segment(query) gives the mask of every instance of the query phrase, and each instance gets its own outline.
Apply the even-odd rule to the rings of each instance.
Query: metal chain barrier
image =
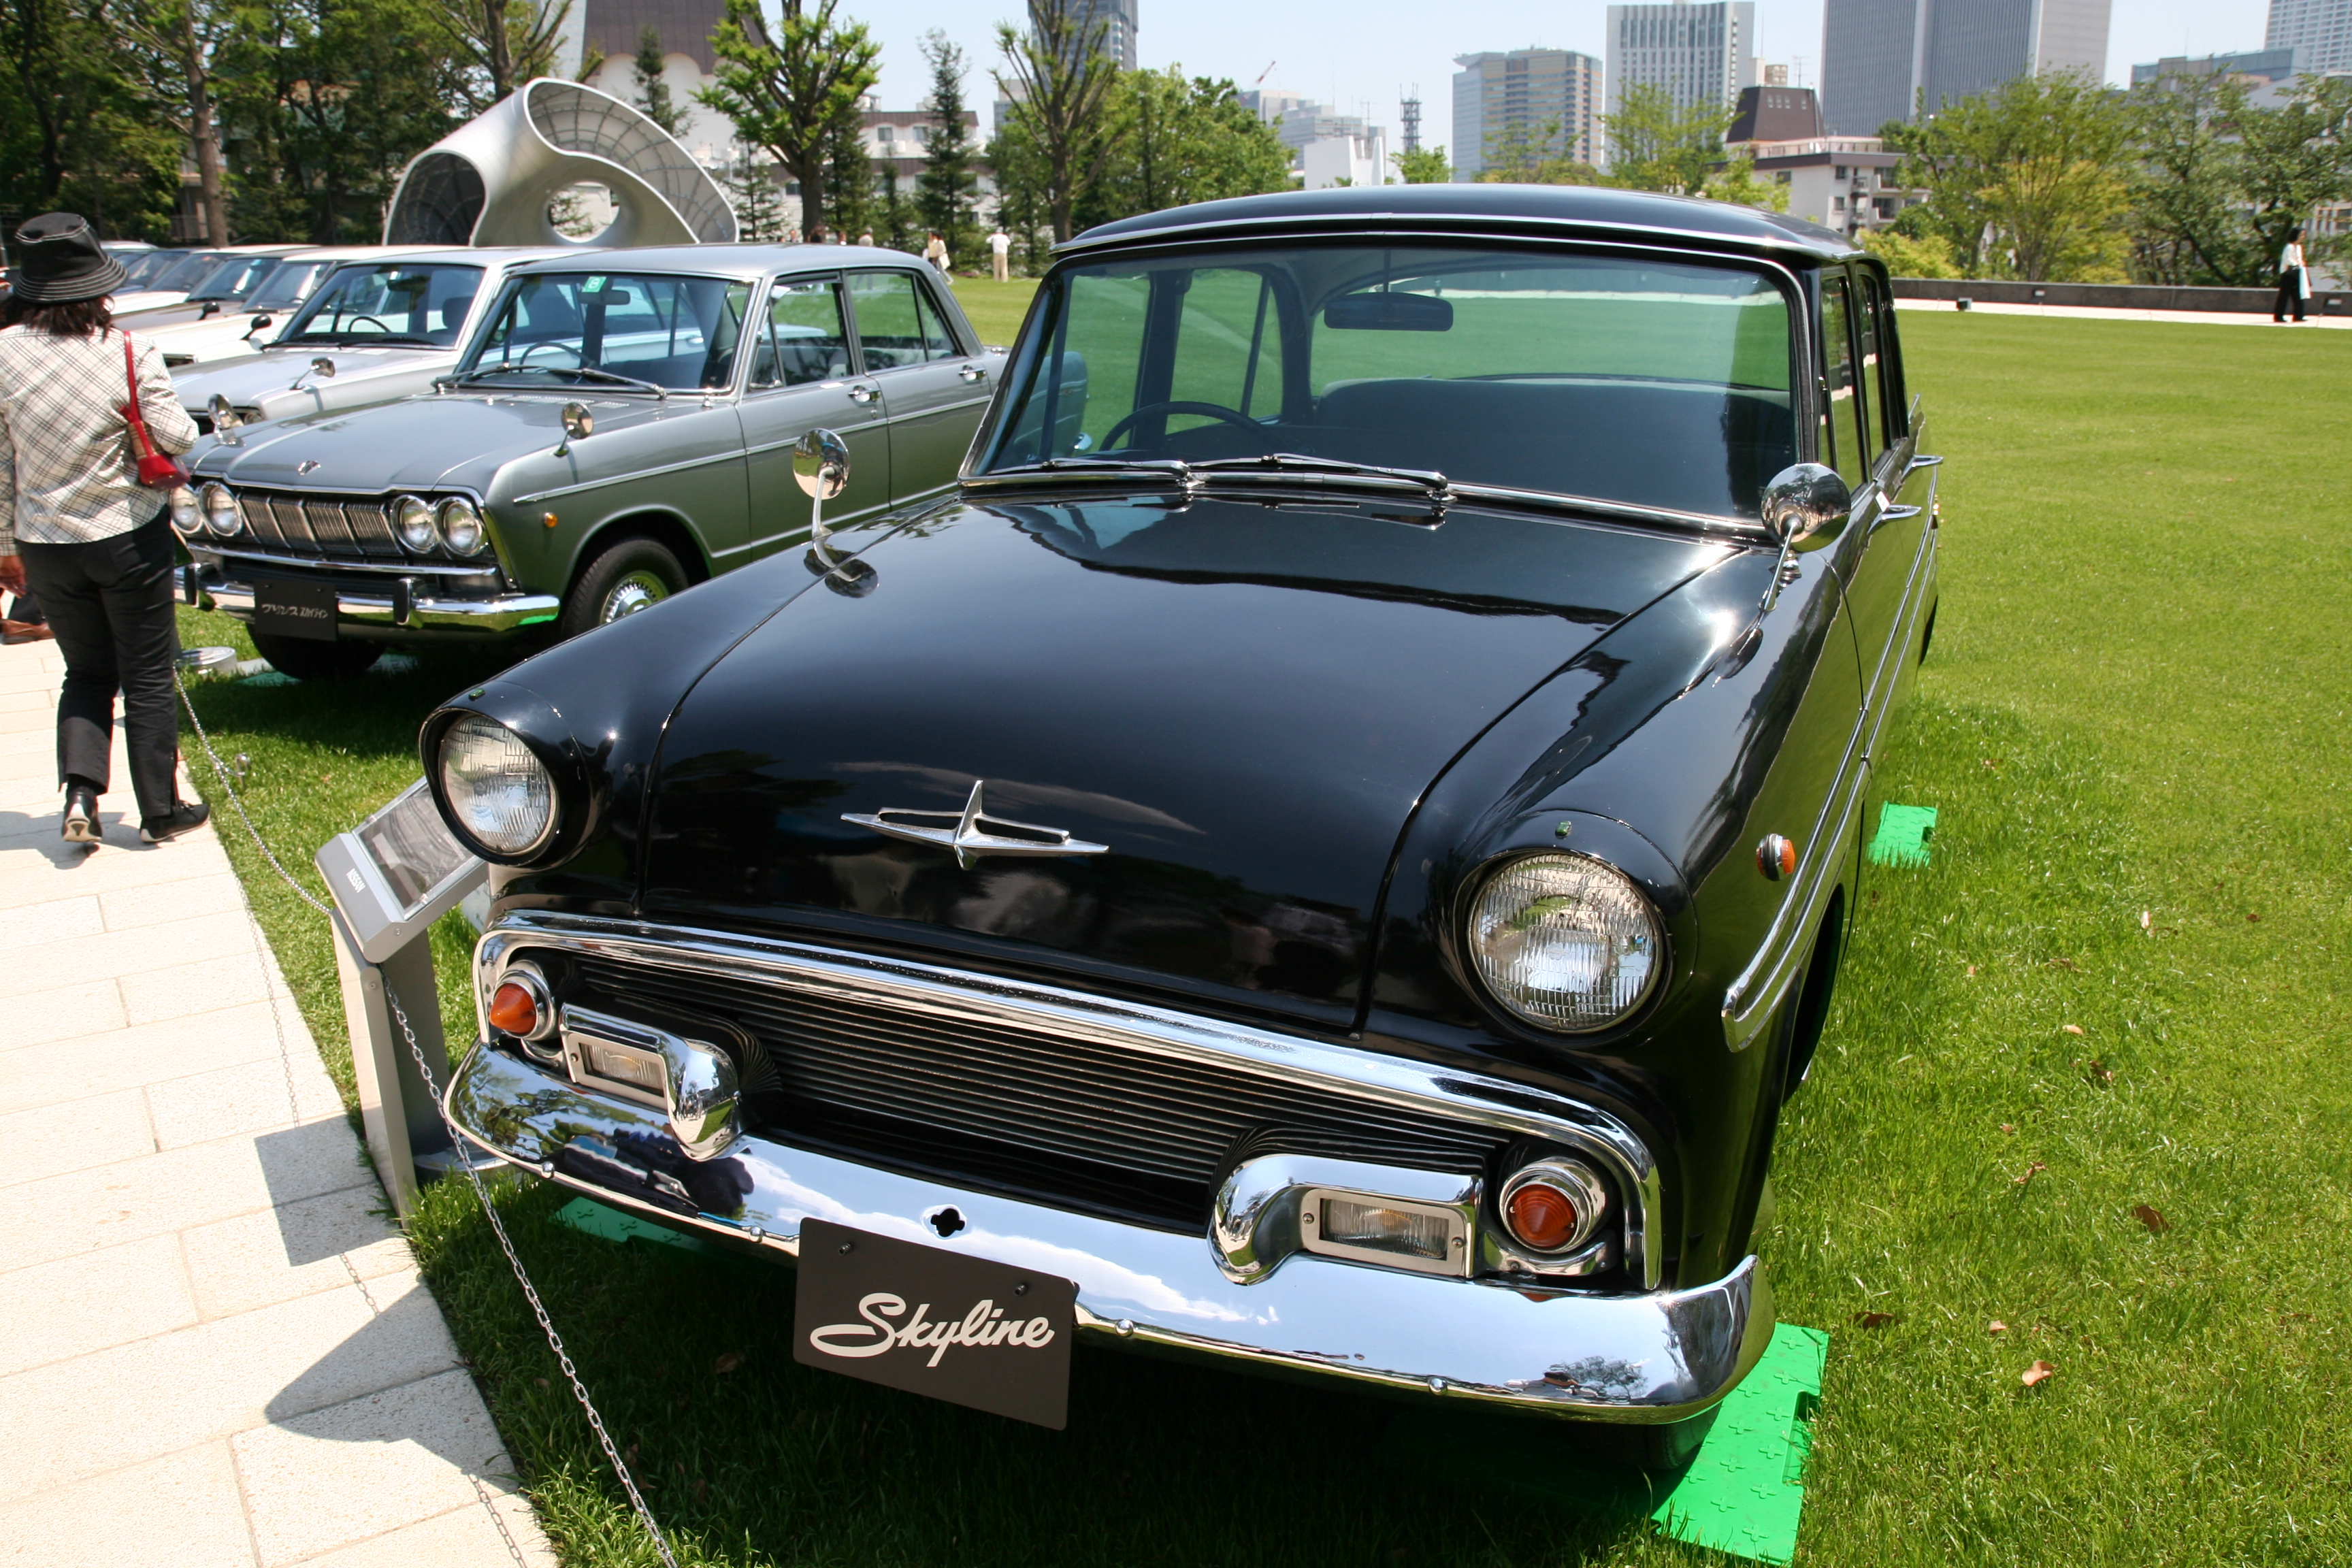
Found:
[[[479,1171],[466,1154],[467,1144],[443,1101],[441,1089],[426,1063],[405,1011],[388,982],[384,982],[384,997],[479,1204],[546,1340],[632,1506],[666,1568],[678,1568],[678,1563],[573,1363],[499,1216]],[[331,907],[311,893],[283,865],[257,830],[225,765],[209,740],[176,669],[173,679],[205,753],[258,852],[298,897],[323,916],[332,916]],[[506,1534],[505,1521],[490,1510],[502,1535]],[[509,1534],[507,1542],[520,1562],[520,1554]]]

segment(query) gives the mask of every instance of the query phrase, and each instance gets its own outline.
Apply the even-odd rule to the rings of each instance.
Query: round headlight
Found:
[[[1651,990],[1663,961],[1661,931],[1647,899],[1630,879],[1601,861],[1569,854],[1539,854],[1511,859],[1491,874],[1472,907],[1466,936],[1473,962],[1489,994],[1517,1016],[1540,1028],[1582,1033],[1605,1027],[1631,1014]]]
[[[203,527],[201,508],[197,492],[185,485],[173,489],[168,497],[170,519],[173,527],[183,535],[194,533]]]
[[[493,856],[520,857],[539,847],[551,836],[555,824],[555,789],[550,773],[514,731],[484,716],[468,714],[454,722],[440,740],[439,761],[444,797],[462,833]]]
[[[470,555],[480,548],[486,537],[479,513],[471,502],[462,498],[456,498],[443,502],[439,513],[440,531],[450,550],[458,555]]]
[[[439,540],[433,507],[424,500],[412,496],[403,496],[395,502],[394,516],[396,532],[404,547],[415,553],[422,554],[431,552]]]
[[[205,524],[214,534],[229,538],[238,532],[242,526],[241,515],[232,491],[217,482],[205,485],[201,493],[201,504]]]

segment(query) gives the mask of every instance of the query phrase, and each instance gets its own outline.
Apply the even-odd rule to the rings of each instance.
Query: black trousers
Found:
[[[2290,269],[2282,273],[2278,291],[2274,300],[2273,312],[2274,321],[2284,321],[2291,305],[2294,321],[2305,321],[2306,302],[2302,292],[2303,275],[2300,269]]]
[[[103,793],[109,788],[112,718],[117,691],[121,692],[132,787],[142,817],[166,816],[176,805],[174,773],[178,746],[173,672],[178,648],[173,603],[174,548],[168,522],[161,517],[143,527],[98,542],[63,544],[17,542],[29,585],[47,618],[67,667],[58,714],[58,755],[61,786],[70,775],[88,779]]]

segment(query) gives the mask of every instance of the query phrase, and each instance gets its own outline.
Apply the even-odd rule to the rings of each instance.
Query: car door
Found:
[[[844,437],[851,456],[850,479],[843,494],[824,506],[827,524],[841,526],[886,510],[890,500],[890,437],[882,403],[870,378],[859,377],[846,324],[840,275],[822,272],[778,279],[770,286],[760,319],[739,414],[743,426],[751,517],[750,554],[763,554],[807,537],[812,503],[793,477],[792,447],[809,429],[830,427]]]
[[[982,356],[961,342],[927,281],[909,271],[879,269],[849,274],[862,362],[880,390],[890,423],[892,501],[899,505],[940,491],[951,485],[990,396],[989,378]]]

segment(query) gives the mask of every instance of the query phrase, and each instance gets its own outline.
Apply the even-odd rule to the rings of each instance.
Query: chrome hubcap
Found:
[[[640,611],[668,596],[669,587],[658,575],[649,570],[641,570],[624,576],[609,590],[604,605],[602,622],[607,624]]]

